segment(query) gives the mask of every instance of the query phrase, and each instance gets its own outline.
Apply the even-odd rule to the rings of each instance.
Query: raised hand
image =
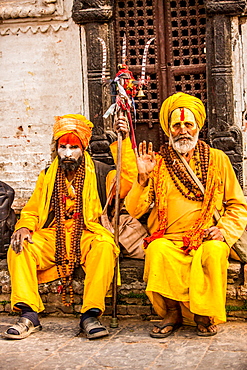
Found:
[[[155,154],[153,150],[153,146],[151,141],[149,144],[147,149],[146,141],[144,141],[139,144],[139,148],[135,150],[138,172],[138,181],[141,185],[146,186],[147,184],[150,173],[152,172],[156,164]]]
[[[21,228],[13,233],[11,240],[11,247],[16,254],[22,253],[24,240],[26,240],[30,243],[33,244],[32,237],[29,229],[24,227]]]

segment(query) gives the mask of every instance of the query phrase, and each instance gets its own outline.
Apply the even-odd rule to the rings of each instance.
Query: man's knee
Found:
[[[22,249],[21,253],[17,253],[12,249],[11,244],[8,249],[7,256],[8,261],[15,258],[23,254],[24,247],[26,250],[29,243],[25,240],[23,242]],[[20,260],[20,259],[21,258],[17,259]]]
[[[228,258],[229,253],[230,249],[226,243],[221,241],[215,240],[211,240],[203,243],[203,258],[208,259],[206,258],[210,258],[212,260],[219,260],[223,258],[225,259]]]
[[[109,255],[114,254],[114,247],[111,243],[102,241],[94,241],[92,244],[91,249],[95,254],[100,255]]]

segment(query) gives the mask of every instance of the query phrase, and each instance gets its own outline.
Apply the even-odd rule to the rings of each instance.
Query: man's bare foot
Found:
[[[197,326],[197,334],[200,336],[212,336],[217,334],[217,326],[213,324],[213,323],[209,317],[195,314],[194,317],[194,321],[196,322]]]
[[[182,316],[180,306],[177,307],[173,309],[168,309],[167,314],[163,320],[159,323],[159,325],[154,327],[152,331],[152,333],[156,333],[155,334],[159,333],[163,334],[167,333],[171,333],[176,329],[182,325]],[[168,324],[174,324],[172,325],[164,326]]]

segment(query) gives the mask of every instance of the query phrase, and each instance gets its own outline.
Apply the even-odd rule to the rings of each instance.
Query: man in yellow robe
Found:
[[[228,158],[222,151],[212,148],[198,139],[198,134],[204,123],[206,115],[203,103],[198,98],[182,93],[177,93],[165,100],[161,108],[160,117],[161,126],[169,139],[169,144],[162,147],[160,154],[154,155],[151,142],[147,149],[145,141],[140,144],[136,156],[139,177],[126,197],[126,208],[132,216],[138,218],[152,208],[147,224],[151,235],[145,241],[145,260],[144,279],[147,284],[146,292],[158,315],[163,318],[159,325],[155,325],[150,335],[157,338],[169,336],[172,332],[182,325],[182,316],[181,308],[187,307],[197,325],[197,334],[201,336],[211,336],[217,333],[217,324],[226,321],[225,305],[228,259],[230,248],[242,234],[247,222],[247,208],[244,196]],[[182,159],[186,161],[205,188],[204,195],[185,167]],[[214,215],[216,208],[221,216],[217,222]]]
[[[22,211],[13,236],[8,254],[8,263],[12,286],[11,301],[12,309],[21,311],[21,315],[16,324],[6,330],[1,336],[10,339],[21,339],[41,329],[37,313],[44,309],[38,290],[38,284],[61,278],[62,301],[67,306],[73,304],[73,295],[72,282],[74,267],[81,265],[85,272],[83,303],[81,310],[80,326],[90,340],[99,337],[108,335],[107,329],[99,322],[98,318],[105,310],[105,297],[113,278],[115,262],[119,252],[114,242],[112,234],[100,225],[99,218],[102,211],[98,194],[94,165],[86,149],[90,140],[93,124],[82,115],[68,115],[60,117],[56,117],[53,132],[57,155],[55,159],[47,170],[40,173],[35,189],[30,199]]]

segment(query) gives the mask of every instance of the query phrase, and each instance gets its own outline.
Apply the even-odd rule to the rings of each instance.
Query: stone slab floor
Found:
[[[134,319],[125,319],[119,320],[119,328],[110,330],[110,336],[99,340],[90,341],[78,332],[78,319],[71,318],[46,317],[42,319],[43,330],[23,340],[15,341],[0,339],[0,370],[19,370],[39,369],[43,370],[64,369],[85,369],[89,370],[118,369],[153,370],[160,369],[173,370],[177,369],[190,370],[198,369],[203,370],[222,369],[247,370],[247,322],[232,321],[220,326],[218,335],[208,338],[203,338],[196,335],[194,327],[185,326],[169,337],[164,339],[154,339],[149,336],[149,332],[153,326],[153,322]],[[17,320],[15,316],[0,315],[0,332]],[[101,322],[109,326],[110,318],[103,318]]]

